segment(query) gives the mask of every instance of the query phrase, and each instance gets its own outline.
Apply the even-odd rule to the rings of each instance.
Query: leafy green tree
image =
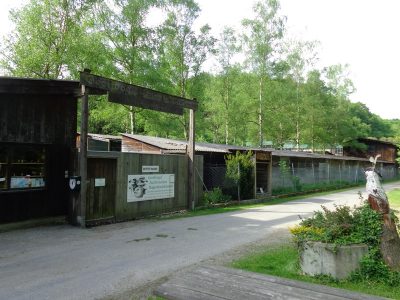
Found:
[[[220,39],[218,45],[218,52],[217,59],[221,68],[220,75],[221,83],[220,93],[221,97],[220,97],[223,108],[222,112],[222,116],[224,120],[225,138],[225,144],[228,144],[230,140],[229,131],[231,117],[232,111],[232,106],[235,105],[232,98],[234,98],[233,91],[233,86],[234,76],[238,74],[234,68],[232,60],[239,51],[240,50],[240,46],[236,37],[235,31],[231,28],[225,27],[221,34]]]
[[[210,32],[211,28],[207,25],[202,26],[199,33],[196,33],[193,28],[193,23],[197,18],[201,8],[192,0],[170,0],[165,3],[165,7],[167,12],[167,18],[160,28],[158,37],[160,44],[158,56],[159,62],[158,69],[163,79],[160,87],[163,91],[187,98],[193,98],[190,92],[193,84],[195,84],[195,79],[201,72],[201,68],[206,60],[208,55],[214,51],[214,45],[215,41]],[[167,122],[183,129],[183,134],[186,139],[188,135],[188,119],[186,115],[181,118],[169,118]],[[160,127],[163,128],[165,123],[163,121]]]
[[[309,144],[310,147],[313,151],[319,148],[324,149],[331,144],[332,128],[331,124],[335,121],[329,117],[334,109],[334,100],[327,92],[327,88],[322,80],[318,71],[313,71],[309,73],[307,81],[304,86],[304,96],[305,108],[303,118],[304,127],[303,128],[303,134],[305,142]]]
[[[266,108],[269,116],[269,134],[266,136],[271,139],[275,148],[281,149],[286,142],[294,140],[298,129],[296,120],[300,109],[303,110],[302,105],[299,109],[299,105],[303,104],[302,97],[299,102],[292,100],[297,98],[297,84],[292,79],[288,78],[286,79],[272,80],[268,82],[268,86],[269,96],[271,100],[271,104]]]
[[[358,136],[361,137],[371,137],[378,138],[391,136],[392,132],[390,126],[381,118],[377,115],[370,112],[369,108],[363,103],[358,102],[356,103],[352,103],[349,111],[351,115],[357,118],[364,124],[365,124],[368,129],[366,131],[364,136]]]
[[[286,19],[278,15],[280,7],[278,0],[264,0],[256,3],[253,10],[256,15],[254,19],[246,19],[242,21],[245,31],[243,38],[246,49],[247,58],[252,71],[257,74],[259,86],[258,91],[258,116],[257,120],[259,129],[258,132],[259,145],[263,147],[263,141],[264,137],[263,126],[265,118],[263,107],[267,105],[267,94],[265,90],[266,81],[273,76],[274,65],[276,64],[276,53],[284,32]]]
[[[299,151],[301,140],[301,129],[302,125],[301,123],[304,112],[304,106],[302,102],[302,97],[300,94],[301,89],[300,86],[304,81],[306,73],[309,69],[313,67],[316,61],[317,55],[316,50],[317,42],[307,42],[292,40],[287,43],[286,51],[286,61],[289,66],[289,74],[290,76],[296,84],[296,88],[295,101],[294,101],[296,112],[294,116],[295,123],[296,127],[296,133],[295,137],[296,147]]]
[[[142,86],[151,87],[153,77],[157,77],[153,63],[155,59],[157,44],[155,34],[155,29],[147,25],[146,21],[150,13],[151,9],[159,8],[162,4],[157,0],[115,0],[99,4],[97,11],[98,13],[97,22],[105,36],[105,45],[108,45],[108,53],[109,57],[113,63],[113,67],[111,71],[111,76],[122,81]],[[131,106],[123,106],[127,113],[130,125],[128,132],[133,133],[143,132],[146,119],[146,112],[142,109]],[[123,117],[124,122],[127,117]]]
[[[17,29],[5,39],[2,51],[3,56],[1,62],[3,69],[9,74],[15,76],[45,78],[76,78],[78,70],[91,65],[95,66],[101,56],[99,50],[101,37],[97,34],[91,33],[89,29],[92,25],[91,18],[91,9],[96,0],[83,1],[77,0],[32,0],[20,9],[11,12],[11,19]]]
[[[253,154],[250,150],[244,153],[238,151],[234,154],[228,154],[225,159],[227,168],[226,173],[226,177],[234,181],[238,188],[238,200],[245,199],[254,198],[254,163]]]

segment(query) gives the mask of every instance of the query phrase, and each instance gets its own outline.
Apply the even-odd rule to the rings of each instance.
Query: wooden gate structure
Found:
[[[80,75],[80,80],[82,96],[81,101],[81,132],[79,162],[79,174],[81,178],[81,187],[79,197],[75,200],[76,214],[76,223],[85,228],[86,224],[86,209],[92,207],[86,203],[88,188],[87,180],[88,176],[87,142],[88,128],[88,95],[108,95],[108,100],[111,102],[164,112],[180,115],[183,115],[185,109],[189,109],[189,137],[187,150],[188,164],[188,208],[193,210],[195,205],[194,194],[195,179],[194,166],[195,122],[195,115],[194,113],[198,106],[197,101],[187,99],[119,81],[91,74],[89,70],[84,70]],[[95,215],[95,210],[93,207],[93,217],[100,212],[98,207]],[[99,203],[100,200],[92,200]],[[105,194],[109,193],[104,191]]]

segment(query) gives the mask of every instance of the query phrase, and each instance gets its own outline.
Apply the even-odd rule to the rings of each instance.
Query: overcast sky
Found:
[[[321,42],[319,50],[319,68],[340,63],[350,65],[350,76],[358,91],[351,96],[351,100],[365,103],[373,113],[377,114],[384,118],[400,118],[400,98],[398,90],[400,83],[400,43],[399,39],[400,21],[400,0],[281,0],[281,13],[287,16],[287,25],[289,34],[303,40],[317,40]],[[224,25],[232,26],[239,28],[242,18],[252,18],[252,6],[256,0],[197,0],[202,10],[198,24],[209,23],[217,37]],[[10,25],[8,21],[8,10],[25,0],[0,0],[0,35],[10,30]]]

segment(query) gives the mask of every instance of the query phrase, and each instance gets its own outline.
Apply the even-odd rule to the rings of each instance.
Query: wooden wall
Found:
[[[122,152],[148,152],[161,153],[161,149],[157,147],[147,144],[129,137],[123,136],[122,137]]]
[[[0,143],[7,145],[17,144],[22,145],[27,144],[44,145],[46,149],[46,185],[45,189],[28,190],[12,190],[0,191],[0,223],[18,221],[33,218],[63,215],[67,214],[68,198],[67,182],[65,178],[65,170],[72,170],[72,156],[75,146],[77,102],[75,96],[35,95],[22,95],[0,94]]]
[[[53,144],[74,146],[76,130],[76,110],[77,102],[73,97],[59,96],[41,96],[19,95],[8,95],[0,94],[0,142],[6,142],[44,144]]]
[[[382,156],[378,159],[383,161],[392,162],[396,162],[397,154],[397,147],[390,143],[372,140],[366,139],[359,139],[359,141],[367,146],[367,150],[361,150],[350,147],[344,147],[344,156],[352,156],[364,158],[368,159],[370,156],[374,157],[379,154]]]
[[[89,152],[89,158],[103,158],[114,159],[117,161],[116,184],[115,209],[115,220],[118,221],[128,220],[136,218],[184,209],[188,207],[188,201],[187,197],[188,189],[188,158],[184,155],[172,155],[150,154],[128,153],[101,153]],[[150,200],[135,202],[127,202],[128,175],[142,174],[142,165],[151,166],[159,166],[159,172],[154,174],[175,174],[175,198]],[[195,187],[196,203],[201,202],[203,195],[203,187],[202,183],[203,171],[203,156],[196,156],[196,174]]]

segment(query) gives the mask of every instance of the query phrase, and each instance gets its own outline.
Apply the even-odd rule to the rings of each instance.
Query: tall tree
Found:
[[[212,37],[210,32],[211,28],[207,25],[202,26],[197,34],[194,30],[192,25],[197,18],[200,11],[199,6],[192,0],[171,0],[166,3],[167,17],[160,30],[159,40],[161,41],[159,56],[160,63],[159,70],[162,74],[164,84],[161,88],[167,92],[188,98],[193,97],[190,93],[191,84],[195,84],[193,80],[200,74],[202,66],[206,60],[208,55],[214,51],[215,38]],[[183,130],[184,137],[187,138],[188,134],[188,121],[186,115],[181,118],[174,118]]]
[[[286,52],[286,61],[289,66],[289,74],[296,84],[295,106],[296,108],[295,118],[296,130],[295,141],[297,150],[299,150],[301,141],[301,123],[304,105],[303,106],[301,102],[302,98],[300,94],[300,86],[304,81],[305,76],[307,71],[309,71],[315,64],[317,57],[316,46],[317,48],[317,42],[305,42],[296,40],[292,40],[287,43]]]
[[[221,98],[223,106],[223,113],[225,132],[225,144],[228,144],[230,140],[229,131],[232,107],[232,101],[233,93],[232,95],[233,85],[233,78],[237,72],[235,72],[232,60],[233,60],[234,56],[239,52],[240,48],[235,32],[232,28],[225,27],[223,31],[220,36],[220,39],[218,43],[218,52],[217,59],[219,63],[221,69],[220,73],[220,77],[222,81],[222,85],[220,91]]]
[[[16,30],[6,38],[2,51],[3,56],[1,64],[8,74],[15,76],[46,78],[67,78],[76,76],[78,68],[83,68],[85,63],[89,64],[96,59],[95,53],[101,53],[97,47],[100,45],[99,38],[96,34],[90,34],[89,30],[92,5],[96,0],[83,1],[79,0],[32,0],[20,9],[11,12],[11,19],[15,24]]]
[[[276,54],[278,50],[278,45],[283,36],[286,18],[278,15],[280,5],[277,0],[264,0],[256,3],[253,9],[256,16],[254,19],[246,19],[242,21],[244,27],[246,32],[243,36],[246,47],[246,53],[252,70],[257,74],[259,83],[258,96],[258,133],[259,145],[263,146],[264,113],[263,106],[267,105],[265,89],[265,84],[268,79],[272,77],[273,66],[275,63]]]
[[[157,0],[113,0],[105,3],[101,3],[98,7],[98,16],[97,21],[106,37],[105,43],[108,47],[109,58],[113,63],[112,77],[129,83],[148,87],[152,76],[155,76],[154,67],[151,63],[154,61],[157,44],[156,45],[155,29],[149,26],[147,20],[152,9],[161,7],[161,3]],[[130,106],[124,106],[129,116],[129,131],[131,134],[143,131],[143,127],[144,117],[141,109]]]

